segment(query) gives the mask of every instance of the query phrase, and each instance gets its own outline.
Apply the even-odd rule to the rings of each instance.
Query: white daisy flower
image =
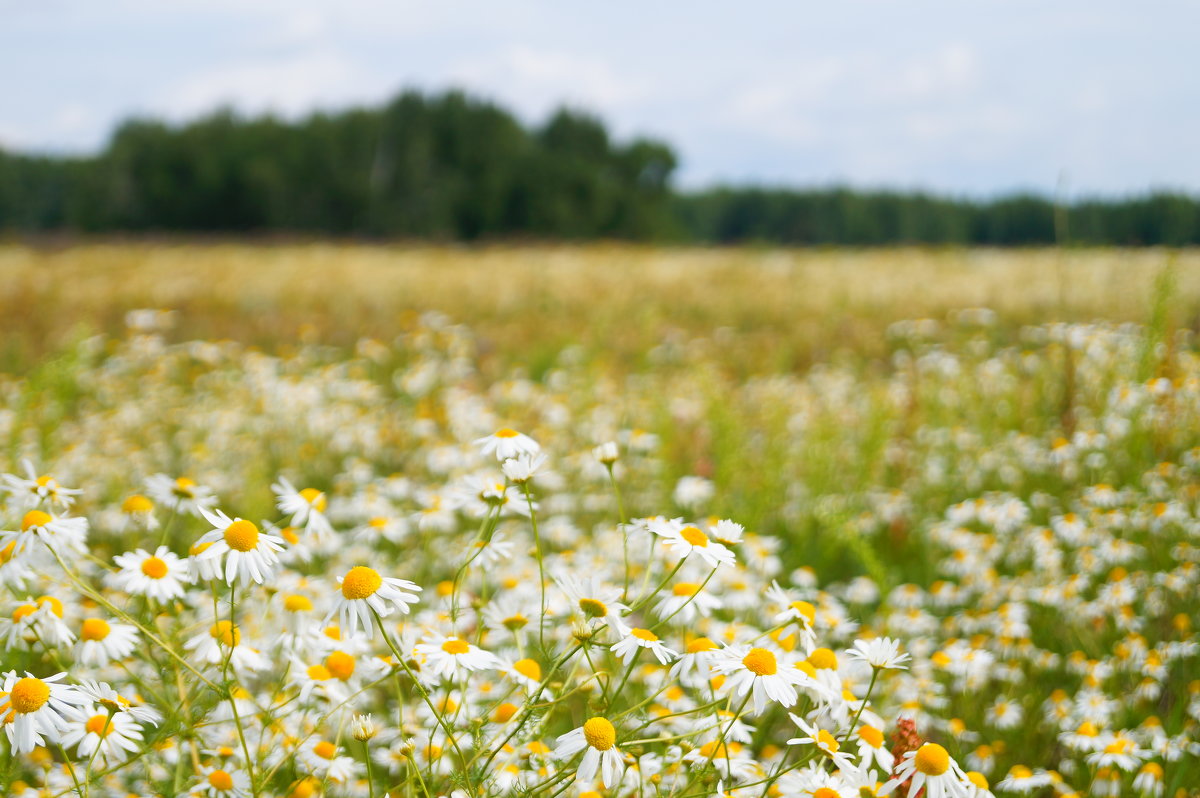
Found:
[[[424,657],[431,673],[447,678],[453,678],[459,670],[474,671],[498,667],[500,662],[496,656],[473,645],[457,637],[446,637],[436,633],[429,642],[416,645],[414,651],[419,656]]]
[[[613,653],[620,658],[627,665],[632,662],[639,650],[644,648],[650,650],[659,662],[664,665],[678,657],[678,653],[666,647],[654,633],[647,629],[639,628],[629,628],[622,639],[610,647]]]
[[[880,795],[889,795],[898,786],[911,779],[908,794],[917,794],[924,786],[926,798],[967,798],[969,789],[973,787],[967,780],[965,772],[949,755],[945,748],[935,743],[925,742],[917,750],[907,752],[891,780],[880,790]]]
[[[874,669],[907,669],[907,663],[911,658],[909,654],[900,652],[900,641],[885,637],[868,640],[858,639],[854,642],[853,647],[847,650],[848,657],[864,661]]]
[[[789,712],[789,717],[806,736],[793,738],[786,741],[790,745],[814,745],[826,756],[833,761],[838,770],[853,770],[850,754],[840,750],[840,744],[834,734],[827,730],[808,723],[803,719]]]
[[[98,762],[102,764],[111,760],[122,761],[141,747],[143,736],[137,721],[127,713],[121,712],[111,713],[102,707],[94,706],[89,711],[69,723],[68,729],[60,742],[66,748],[78,745],[77,756],[85,761],[95,754]]]
[[[81,517],[57,517],[40,510],[34,509],[24,513],[19,530],[0,530],[0,547],[5,547],[10,540],[15,543],[10,556],[18,556],[24,553],[37,542],[41,542],[52,551],[62,555],[71,549],[83,552],[88,530],[88,519]]]
[[[883,732],[874,726],[863,724],[858,727],[857,732],[860,767],[870,767],[873,762],[885,773],[890,773],[894,764],[895,758],[887,746]]]
[[[190,791],[191,795],[206,798],[246,798],[250,793],[250,780],[248,775],[240,770],[206,769],[201,772],[200,781]]]
[[[669,674],[670,678],[679,680],[681,684],[688,686],[697,686],[705,683],[709,679],[711,666],[717,655],[718,646],[709,637],[695,637],[686,643],[684,652],[671,667]]]
[[[1102,747],[1087,755],[1086,760],[1089,765],[1099,768],[1110,767],[1117,767],[1124,771],[1132,771],[1138,768],[1150,752],[1140,748],[1135,741],[1123,732],[1110,733],[1102,735]]]
[[[562,573],[555,577],[556,582],[566,596],[571,606],[572,614],[579,613],[589,621],[604,621],[617,635],[626,635],[629,628],[622,619],[622,615],[630,609],[620,601],[622,593],[620,589],[605,585],[599,578],[592,576],[582,579],[570,573]]]
[[[344,784],[356,777],[357,761],[352,757],[338,754],[338,746],[331,742],[320,739],[302,746],[297,756],[303,767],[311,774],[320,778],[326,778],[337,784]]]
[[[74,687],[56,683],[67,674],[60,673],[42,680],[27,672],[25,677],[19,677],[15,671],[8,671],[0,684],[0,717],[5,719],[3,725],[14,754],[30,753],[36,747],[58,743],[70,726],[70,721],[83,717],[82,707],[88,704],[88,699]]]
[[[325,493],[314,488],[305,488],[299,491],[284,477],[280,477],[279,481],[270,487],[277,497],[276,504],[280,512],[291,515],[290,526],[303,528],[312,535],[316,544],[322,547],[333,535],[333,528],[325,514],[328,501]]]
[[[507,479],[516,484],[522,484],[528,482],[536,475],[546,473],[543,469],[548,459],[544,453],[538,452],[531,454],[521,454],[514,458],[504,460],[501,466],[501,470]]]
[[[705,533],[696,526],[683,524],[681,519],[651,519],[645,524],[648,530],[664,539],[665,544],[681,558],[686,558],[694,553],[706,562],[711,567],[735,565],[736,559],[734,553],[725,546],[709,538]]]
[[[215,528],[198,539],[197,544],[212,543],[195,557],[200,563],[225,555],[224,574],[226,583],[232,585],[238,578],[244,586],[251,581],[261,584],[272,579],[274,566],[278,561],[277,553],[283,548],[283,540],[276,536],[260,532],[257,526],[250,521],[240,518],[232,519],[219,510],[211,513],[201,507],[200,513]]]
[[[199,516],[202,510],[211,509],[217,501],[212,489],[200,484],[187,477],[174,478],[162,473],[146,478],[147,491],[155,502],[176,512]]]
[[[712,667],[716,671],[727,676],[725,687],[733,691],[739,696],[753,695],[754,714],[761,714],[768,700],[777,702],[786,707],[794,705],[797,699],[796,685],[806,681],[806,675],[796,668],[786,667],[780,668],[775,654],[768,649],[741,645],[731,645],[716,653]]]
[[[352,567],[344,576],[338,578],[340,593],[326,618],[327,623],[336,613],[342,631],[350,635],[357,635],[360,624],[368,638],[373,637],[374,621],[372,610],[382,617],[389,615],[395,607],[405,614],[409,612],[408,604],[415,604],[419,600],[416,593],[423,589],[409,580],[382,576],[374,569],[364,566]]]
[[[665,593],[655,607],[655,611],[660,618],[670,618],[678,623],[689,624],[699,616],[708,617],[723,606],[721,600],[710,593],[703,591],[701,583],[691,582],[677,582],[669,593]]]
[[[184,642],[184,650],[191,651],[199,661],[212,665],[222,665],[227,657],[234,670],[261,671],[270,667],[270,661],[255,649],[241,643],[241,629],[227,620],[219,620],[207,630],[201,632]]]
[[[569,759],[582,750],[587,749],[577,769],[577,779],[586,782],[593,781],[599,769],[601,785],[612,789],[618,785],[624,770],[624,760],[616,744],[616,729],[610,721],[602,717],[592,717],[579,727],[557,738],[554,756],[560,759]]]
[[[187,564],[165,546],[159,546],[153,555],[142,549],[114,556],[114,561],[121,569],[108,578],[114,588],[135,595],[144,595],[161,602],[184,597],[184,583],[191,581]]]
[[[137,699],[129,699],[119,694],[109,684],[88,679],[82,679],[77,686],[77,690],[93,702],[99,704],[107,709],[113,709],[128,714],[140,723],[148,723],[158,727],[163,718],[162,714],[152,707],[139,703]]]
[[[18,506],[24,508],[32,508],[45,503],[66,511],[73,502],[75,497],[83,492],[79,489],[64,488],[52,475],[38,475],[30,460],[22,459],[22,465],[27,475],[27,479],[13,474],[4,474],[3,479],[8,489],[13,495]]]
[[[540,446],[531,438],[511,428],[503,428],[490,435],[474,440],[475,445],[479,446],[483,455],[494,454],[497,460],[502,462],[516,457],[522,454],[531,455],[537,454],[540,450]]]
[[[76,649],[76,656],[80,664],[87,666],[102,666],[114,661],[124,660],[133,650],[138,640],[138,632],[134,626],[117,622],[110,622],[101,618],[91,617],[83,620]]]

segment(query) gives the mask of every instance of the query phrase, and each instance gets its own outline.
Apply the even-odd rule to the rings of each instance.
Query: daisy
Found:
[[[765,648],[731,645],[717,653],[712,666],[713,670],[728,677],[725,686],[741,697],[752,693],[755,714],[761,714],[768,700],[775,701],[786,707],[794,705],[797,699],[796,685],[806,681],[806,674],[792,667],[780,668],[775,654]]]
[[[87,618],[82,622],[78,644],[76,646],[76,656],[79,662],[86,666],[102,666],[114,661],[123,660],[132,652],[137,642],[138,636],[136,628],[126,624],[107,621],[101,618]]]
[[[415,646],[415,653],[424,658],[432,673],[447,678],[452,678],[460,668],[467,671],[474,671],[498,667],[500,662],[496,656],[456,637],[446,637],[436,633],[429,643],[422,643]]]
[[[612,652],[621,659],[627,665],[631,663],[641,648],[649,649],[660,663],[664,665],[678,657],[678,653],[666,647],[655,634],[647,629],[637,628],[629,628],[622,639],[610,647]]]
[[[354,778],[357,768],[357,761],[349,756],[338,756],[338,746],[331,742],[320,739],[302,746],[297,756],[304,768],[313,775],[322,778],[327,778],[334,783],[342,784]]]
[[[199,516],[202,510],[211,509],[216,503],[216,497],[211,489],[186,477],[173,478],[161,472],[146,479],[147,491],[155,502],[176,512]]]
[[[885,637],[868,640],[857,639],[851,649],[847,650],[847,657],[865,662],[875,669],[907,669],[907,663],[911,658],[909,654],[900,652],[900,641]]]
[[[530,481],[534,476],[540,473],[544,475],[547,473],[543,469],[548,459],[544,453],[539,452],[532,454],[521,454],[514,458],[504,460],[501,466],[501,470],[507,479],[516,484],[523,484]]]
[[[603,621],[615,632],[620,635],[625,635],[629,628],[622,619],[622,615],[630,609],[620,601],[621,589],[605,586],[599,578],[592,576],[582,579],[565,572],[555,577],[556,582],[571,604],[573,613],[578,612],[588,621]]]
[[[8,671],[0,684],[0,716],[6,720],[3,725],[14,754],[30,753],[36,747],[58,743],[69,728],[70,721],[82,717],[82,708],[89,700],[74,687],[56,683],[67,674],[60,673],[42,680],[27,672],[25,677],[19,677],[15,671]]]
[[[577,769],[577,779],[586,782],[593,781],[599,769],[601,784],[608,789],[618,786],[624,770],[624,761],[616,743],[616,730],[612,723],[604,717],[589,718],[583,725],[557,738],[554,756],[559,759],[569,759],[582,750],[587,749]]]
[[[226,554],[224,569],[226,583],[232,585],[237,578],[245,585],[252,581],[261,584],[273,577],[273,565],[278,562],[277,552],[283,548],[283,540],[276,536],[260,532],[257,526],[249,521],[241,518],[231,519],[218,509],[212,514],[201,507],[200,512],[214,528],[199,539],[197,543],[212,543],[195,557],[202,563]]]
[[[681,519],[666,520],[662,519],[652,519],[647,522],[646,526],[649,531],[663,538],[666,545],[678,554],[681,559],[694,553],[706,562],[710,567],[731,566],[736,562],[735,554],[724,545],[709,539],[707,535],[696,526],[684,525]]]
[[[786,741],[790,745],[800,745],[809,744],[814,745],[832,761],[839,770],[848,770],[853,769],[850,754],[840,750],[840,745],[836,737],[830,732],[817,726],[808,724],[805,720],[789,712],[789,717],[806,736],[793,738]]]
[[[249,795],[250,787],[250,780],[247,774],[239,770],[228,771],[221,769],[212,769],[204,768],[201,773],[200,781],[191,789],[190,794],[207,798],[245,798]]]
[[[94,705],[90,711],[70,723],[60,743],[67,748],[78,744],[77,756],[85,761],[95,754],[101,764],[111,760],[122,761],[141,747],[143,736],[136,720],[127,713],[121,712],[113,713]]]
[[[860,767],[870,767],[872,762],[876,763],[884,773],[890,773],[893,767],[895,758],[886,745],[883,731],[873,726],[862,724],[857,730]]]
[[[126,498],[121,505],[121,510],[124,520],[123,527],[132,527],[136,529],[153,530],[158,528],[159,523],[154,514],[155,505],[150,499],[140,494],[135,494]]]
[[[511,428],[501,428],[491,435],[474,440],[475,445],[479,446],[483,455],[495,454],[497,460],[502,462],[516,457],[521,454],[534,455],[540,451],[540,446],[531,438]]]
[[[36,507],[44,503],[66,510],[74,502],[74,497],[82,493],[82,490],[65,488],[51,475],[37,475],[30,460],[22,459],[22,465],[27,475],[27,479],[13,474],[4,474],[3,479],[9,490],[14,495],[17,505],[27,508]]]
[[[108,684],[88,679],[82,679],[77,686],[78,691],[88,699],[110,710],[123,712],[128,714],[140,723],[148,723],[157,727],[164,717],[158,710],[140,703],[138,699],[131,700],[119,694]]]
[[[341,628],[351,635],[357,634],[360,622],[368,638],[373,637],[374,622],[373,612],[385,618],[395,608],[405,614],[409,613],[409,604],[414,604],[419,600],[414,591],[418,592],[423,589],[410,581],[397,578],[383,577],[375,570],[366,566],[352,567],[344,576],[338,578],[340,593],[326,618],[326,624],[336,613]]]
[[[34,509],[27,512],[23,516],[19,530],[0,530],[0,548],[11,541],[15,543],[10,556],[19,556],[37,541],[44,543],[51,551],[62,554],[68,549],[84,551],[84,544],[88,530],[88,519],[81,517],[56,517],[41,510]]]
[[[672,666],[668,676],[673,679],[678,679],[680,683],[689,686],[696,686],[702,684],[709,678],[710,669],[718,648],[717,644],[707,637],[695,637],[686,643],[684,652]]]
[[[1088,755],[1085,759],[1089,765],[1100,768],[1110,767],[1114,766],[1124,771],[1134,771],[1150,753],[1138,747],[1137,743],[1123,732],[1107,733],[1103,741],[1103,747]]]
[[[951,758],[945,748],[935,743],[925,742],[917,750],[907,752],[893,777],[880,791],[880,795],[888,795],[898,786],[911,779],[908,794],[917,794],[924,786],[926,798],[968,798],[968,788],[972,787],[961,767]]]
[[[690,623],[700,616],[707,617],[723,606],[720,599],[702,590],[702,583],[678,582],[673,586],[672,591],[661,599],[656,606],[656,612],[660,618],[671,618],[685,624]]]
[[[121,569],[109,577],[112,587],[133,595],[145,595],[160,602],[166,602],[174,598],[182,598],[184,594],[183,583],[191,581],[186,563],[164,546],[159,546],[153,555],[142,549],[115,556],[114,561]]]
[[[211,665],[222,665],[227,659],[235,670],[261,671],[270,667],[270,661],[256,650],[241,643],[241,629],[227,620],[219,620],[207,630],[201,632],[184,642],[185,650],[190,651],[201,661]]]
[[[271,487],[277,498],[276,505],[282,513],[291,514],[290,527],[302,527],[313,535],[318,546],[324,544],[333,534],[332,526],[324,514],[328,503],[325,493],[314,488],[307,488],[297,491],[285,477],[280,477],[279,481]]]

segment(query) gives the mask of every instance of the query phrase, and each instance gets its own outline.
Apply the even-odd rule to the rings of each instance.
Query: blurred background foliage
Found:
[[[106,149],[93,157],[47,157],[0,151],[0,230],[13,234],[56,232],[97,233],[281,234],[454,241],[611,239],[725,244],[755,242],[795,245],[881,245],[903,243],[966,245],[1038,245],[1068,241],[1087,245],[1182,246],[1200,243],[1200,200],[1179,194],[1154,194],[1110,200],[1085,200],[1058,209],[1051,200],[1031,194],[984,201],[891,191],[725,187],[690,192],[674,190],[671,180],[678,159],[669,143],[646,138],[615,142],[601,120],[580,111],[560,110],[539,126],[524,125],[508,110],[458,92],[431,94],[405,92],[381,108],[362,108],[286,121],[269,116],[249,118],[225,110],[179,126],[139,118],[119,126]]]

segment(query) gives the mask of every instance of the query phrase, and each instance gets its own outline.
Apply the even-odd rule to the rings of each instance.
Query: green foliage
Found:
[[[1182,246],[1200,244],[1200,199],[1176,194],[1157,194],[1111,201],[1087,200],[1057,211],[1051,199],[1021,194],[983,202],[918,193],[869,192],[838,188],[803,190],[723,187],[687,194],[674,192],[669,181],[678,161],[668,144],[646,138],[614,143],[601,120],[579,111],[560,110],[541,126],[526,127],[504,109],[455,91],[437,96],[408,91],[382,107],[316,114],[292,123],[271,117],[244,118],[224,110],[175,128],[155,120],[130,120],[118,128],[105,151],[92,158],[53,158],[0,152],[0,230],[22,233],[65,230],[81,232],[292,233],[463,241],[523,238],[667,240],[725,244],[763,242],[796,245],[1043,245],[1050,244]]]

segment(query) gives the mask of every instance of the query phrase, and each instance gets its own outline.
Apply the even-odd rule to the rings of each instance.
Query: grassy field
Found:
[[[0,311],[6,320],[0,386],[0,472],[7,472],[0,538],[0,627],[5,671],[21,671],[0,684],[1,713],[25,725],[46,676],[107,681],[126,703],[64,692],[80,709],[29,743],[17,722],[5,724],[15,753],[0,768],[3,795],[328,795],[809,798],[890,795],[938,795],[1195,795],[1200,781],[1200,647],[1195,638],[1200,526],[1200,253],[1153,251],[886,251],[662,250],[619,247],[482,249],[142,244],[0,249]],[[356,735],[369,711],[377,733]],[[894,662],[891,640],[912,659]]]
[[[487,357],[505,368],[519,363],[539,370],[565,346],[582,345],[588,357],[623,369],[645,366],[648,353],[661,341],[728,335],[737,352],[725,364],[743,373],[800,369],[839,353],[874,356],[884,353],[886,325],[904,319],[939,318],[962,308],[985,307],[997,312],[1002,329],[1049,321],[1144,321],[1150,309],[1155,279],[1169,265],[1176,271],[1172,304],[1179,324],[1194,324],[1200,313],[1200,253],[1157,251],[1052,251],[896,250],[832,251],[653,249],[616,246],[465,249],[315,245],[309,246],[210,245],[98,245],[62,249],[0,248],[0,311],[8,321],[3,343],[8,368],[26,367],[74,335],[122,330],[124,312],[135,307],[178,309],[180,337],[229,339],[269,347],[309,340],[350,346],[363,335],[387,341],[406,328],[414,312],[439,311],[474,330]]]

